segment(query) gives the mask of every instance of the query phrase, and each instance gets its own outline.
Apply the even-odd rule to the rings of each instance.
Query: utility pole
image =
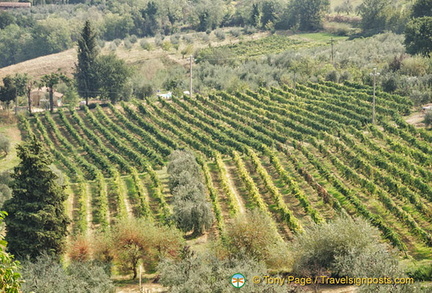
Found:
[[[190,55],[190,88],[189,93],[190,91],[190,97],[194,96],[193,95],[193,76],[192,67],[193,57],[194,56]]]
[[[373,76],[373,105],[372,118],[372,122],[375,126],[376,122],[376,114],[375,110],[376,102],[376,77],[380,75],[381,74],[377,72],[377,68],[373,68],[373,72],[369,74],[372,76]]]
[[[333,36],[330,41],[331,47],[331,61],[333,64],[334,60],[334,42],[335,42],[333,38]]]

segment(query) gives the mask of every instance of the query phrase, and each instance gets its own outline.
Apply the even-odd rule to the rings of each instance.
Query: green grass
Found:
[[[340,36],[325,32],[320,32],[318,33],[304,33],[293,35],[292,38],[299,38],[307,40],[310,42],[320,42],[325,43],[323,42],[328,42],[332,39],[336,41],[340,41],[348,39],[348,37],[344,36]]]
[[[0,157],[0,172],[12,169],[19,164],[19,160],[17,156],[16,147],[21,141],[20,132],[16,124],[7,124],[9,125],[2,124],[0,127],[0,134],[4,135],[9,139],[10,143],[10,152],[6,155],[2,154]]]

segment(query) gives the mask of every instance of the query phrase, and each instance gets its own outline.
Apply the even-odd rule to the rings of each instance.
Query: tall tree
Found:
[[[421,54],[426,56],[430,56],[432,49],[432,2],[429,0],[417,0],[414,4],[412,8],[412,19],[407,25],[405,31],[405,44],[407,52],[411,54]]]
[[[303,31],[313,31],[321,29],[323,24],[324,13],[328,10],[329,6],[329,0],[293,0],[290,5],[290,14],[292,18],[289,22],[298,26],[299,29]]]
[[[75,77],[77,84],[78,92],[80,96],[86,100],[86,105],[88,105],[89,98],[97,96],[98,90],[97,76],[96,69],[96,60],[98,53],[96,39],[96,34],[93,29],[91,25],[90,21],[86,21],[82,32],[78,40],[78,64],[76,64],[76,68]]]
[[[387,22],[389,17],[390,5],[390,0],[364,0],[361,5],[357,6],[357,12],[362,18],[360,25],[364,32],[373,33],[378,33],[383,31],[386,27]]]
[[[212,211],[206,196],[201,170],[194,156],[191,152],[175,150],[170,156],[170,161],[168,165],[168,169],[171,191],[174,197],[173,204],[173,216],[178,228],[185,232],[191,232],[195,236],[199,235],[211,227],[213,220],[213,216]]]
[[[0,86],[0,101],[1,101],[6,104],[9,109],[9,107],[10,103],[16,99],[17,95],[17,89],[15,83],[14,78],[8,75],[9,76],[4,77],[3,80],[3,86]]]
[[[40,87],[45,86],[48,88],[49,93],[49,97],[50,111],[53,112],[54,108],[54,92],[55,86],[59,84],[60,82],[69,83],[70,79],[62,73],[60,72],[56,72],[58,73],[53,73],[47,74],[41,77],[40,83]]]
[[[17,147],[18,156],[21,161],[19,165],[15,167],[12,176],[14,180],[12,184],[13,197],[5,202],[3,208],[9,215],[5,220],[7,229],[7,233],[5,238],[8,243],[9,251],[19,258],[23,258],[27,256],[34,259],[43,252],[54,255],[58,255],[63,252],[64,241],[67,234],[67,226],[69,221],[65,213],[64,202],[67,196],[64,191],[64,186],[61,186],[57,181],[58,176],[53,172],[49,166],[52,162],[52,160],[41,144],[34,136],[30,141],[22,144]]]
[[[432,17],[432,1],[428,0],[418,0],[413,4],[412,9],[412,17],[417,18],[417,17],[430,16]]]
[[[131,73],[124,60],[118,58],[113,54],[98,57],[96,64],[96,73],[97,71],[99,89],[101,98],[110,99],[111,102],[114,103],[125,97],[121,97],[126,91],[126,84],[129,77]]]

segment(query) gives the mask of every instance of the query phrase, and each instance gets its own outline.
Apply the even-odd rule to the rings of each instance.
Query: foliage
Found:
[[[426,127],[428,127],[432,125],[432,112],[431,110],[427,110],[429,111],[426,111],[423,122],[425,123]]]
[[[18,271],[20,267],[20,263],[18,261],[14,261],[13,256],[7,252],[6,253],[7,242],[3,240],[2,232],[0,229],[0,291],[7,293],[16,293],[20,292],[21,282],[21,276]],[[3,225],[3,219],[8,214],[4,212],[0,212],[0,226]]]
[[[357,6],[357,13],[362,17],[361,24],[361,28],[365,31],[372,31],[373,33],[377,33],[383,31],[386,26],[390,1],[388,0],[364,0],[361,5]]]
[[[11,190],[9,186],[11,182],[10,171],[3,171],[5,172],[0,172],[0,209],[2,209],[3,203],[10,198],[11,198],[12,194]]]
[[[17,149],[19,157],[21,161],[19,165],[14,168],[12,188],[13,192],[13,197],[4,203],[4,209],[10,215],[5,221],[7,228],[6,240],[8,241],[10,251],[18,257],[22,258],[27,256],[34,259],[44,251],[50,254],[60,254],[63,250],[64,239],[67,233],[68,218],[65,214],[65,208],[63,203],[67,195],[63,192],[64,187],[57,184],[56,181],[57,177],[49,167],[52,162],[51,156],[48,155],[42,144],[33,137],[29,142],[19,145]]]
[[[211,227],[213,220],[213,216],[211,207],[207,199],[204,187],[202,174],[199,166],[194,156],[191,152],[176,150],[170,156],[170,160],[168,167],[170,186],[171,191],[174,197],[173,206],[173,216],[178,228],[185,232],[192,231],[193,235],[200,235]]]
[[[129,98],[128,96],[123,96],[127,85],[127,81],[131,74],[130,68],[126,64],[124,60],[120,59],[113,54],[108,55],[100,56],[96,59],[96,69],[98,81],[98,85],[101,98],[108,99],[113,103]]]
[[[323,22],[324,13],[328,10],[329,6],[329,0],[294,0],[290,3],[289,14],[290,12],[290,17],[288,21],[291,27],[296,27],[302,31],[314,31],[318,30],[322,28]]]
[[[96,97],[98,90],[96,66],[96,60],[98,53],[96,40],[97,36],[92,26],[90,21],[86,21],[84,27],[78,40],[78,63],[75,68],[76,72],[74,74],[76,81],[78,92],[78,94],[86,100],[86,105],[88,105],[88,99],[91,97]]]
[[[100,293],[115,292],[115,288],[112,283],[109,277],[100,266],[87,262],[73,262],[65,269],[61,263],[56,259],[43,253],[33,261],[26,260],[22,265],[22,275],[25,280],[22,287],[25,292],[77,292]]]
[[[220,256],[214,252],[206,252],[199,254],[195,254],[187,246],[183,252],[183,258],[179,261],[165,259],[159,264],[158,269],[160,272],[160,281],[162,285],[170,288],[170,292],[237,292],[229,282],[231,276],[240,272],[246,277],[246,285],[240,289],[244,292],[289,292],[286,286],[263,285],[256,285],[251,282],[252,276],[264,276],[267,272],[265,265],[251,258],[246,257],[236,258],[225,258]]]
[[[432,16],[424,16],[426,17],[415,18],[408,23],[405,32],[405,44],[407,52],[411,54],[421,54],[425,56],[429,56],[432,51]]]
[[[118,247],[116,253],[118,262],[126,269],[131,269],[134,273],[134,277],[136,277],[136,266],[132,267],[137,258],[142,261],[145,269],[149,272],[154,271],[160,259],[164,257],[171,258],[177,258],[180,250],[183,244],[183,239],[179,231],[165,226],[158,226],[148,221],[142,220],[122,221],[116,227],[113,239]]]
[[[415,18],[427,16],[432,16],[432,3],[428,0],[416,0],[411,9],[412,9],[412,17]]]
[[[6,156],[9,152],[10,148],[10,142],[8,138],[4,135],[0,133],[0,152],[4,152]]]
[[[244,214],[239,215],[226,227],[225,244],[228,253],[232,257],[241,256],[261,262],[265,262],[269,266],[281,266],[285,265],[290,261],[285,243],[281,239],[272,223],[272,219],[267,215],[255,209]]]
[[[70,79],[64,74],[60,72],[46,74],[40,78],[40,87],[45,86],[48,88],[49,94],[50,112],[54,112],[54,94],[55,86],[56,86],[61,82],[66,83],[66,84],[70,83]]]
[[[360,219],[340,218],[331,222],[318,225],[314,225],[303,234],[297,236],[293,244],[293,250],[296,254],[295,259],[294,272],[306,276],[326,275],[360,277],[374,277],[389,276],[399,277],[403,273],[399,270],[395,257],[389,252],[387,247],[379,242],[379,232],[364,220]]]

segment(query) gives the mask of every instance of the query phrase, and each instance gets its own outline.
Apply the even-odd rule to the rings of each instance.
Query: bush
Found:
[[[152,273],[155,269],[160,259],[164,257],[175,258],[179,256],[179,252],[183,245],[183,239],[181,234],[178,230],[164,226],[158,226],[154,223],[143,219],[127,219],[119,222],[114,228],[112,236],[115,259],[123,273],[133,273],[133,278],[137,277],[137,266],[139,261],[142,261],[146,271]]]
[[[161,46],[164,51],[169,51],[172,47],[172,45],[170,41],[164,41]]]
[[[151,49],[151,44],[146,40],[144,39],[140,41],[140,46],[145,50],[150,51]]]
[[[0,134],[0,152],[3,152],[6,156],[9,152],[10,150],[10,142],[8,138],[5,135],[1,134]]]
[[[181,38],[188,44],[192,44],[194,42],[194,38],[193,37],[189,35],[186,35]]]
[[[109,50],[113,52],[117,50],[117,46],[113,41],[111,44],[110,42]]]
[[[239,258],[220,258],[213,252],[208,252],[197,255],[191,253],[189,249],[185,249],[184,257],[181,261],[164,260],[159,264],[158,269],[160,272],[160,281],[162,285],[170,288],[169,292],[187,292],[192,293],[199,292],[237,292],[230,283],[230,279],[234,274],[239,273],[243,274],[246,279],[245,286],[241,288],[241,292],[292,292],[285,286],[267,285],[263,284],[257,285],[253,284],[251,280],[253,276],[261,276],[268,275],[264,264],[250,258],[245,257]]]
[[[236,38],[240,37],[242,33],[241,29],[237,28],[233,29],[230,32],[231,35]]]
[[[119,46],[122,42],[122,40],[120,39],[117,39],[113,40],[113,43],[117,46]]]
[[[218,39],[222,41],[223,40],[225,40],[226,36],[224,31],[220,29],[219,29],[215,31],[215,35],[217,38]]]
[[[124,42],[124,45],[126,49],[130,50],[133,46],[133,45],[127,38]]]
[[[235,218],[231,224],[226,227],[226,244],[227,252],[233,257],[237,255],[242,255],[248,258],[266,262],[268,266],[272,266],[273,268],[286,266],[289,259],[286,246],[280,237],[272,221],[268,216],[257,210],[252,210]]]
[[[25,281],[22,286],[23,292],[62,292],[79,293],[83,292],[100,293],[115,292],[115,288],[108,276],[101,267],[88,262],[75,262],[69,265],[66,270],[56,259],[46,255],[40,255],[34,263],[27,261],[22,263],[22,276]]]
[[[213,217],[212,210],[206,196],[203,176],[200,168],[192,152],[175,150],[170,156],[170,160],[168,167],[169,180],[171,191],[173,195],[173,216],[178,228],[184,232],[192,232],[193,236],[201,235],[204,231],[210,228],[213,222]]]
[[[298,235],[295,240],[292,248],[295,255],[294,273],[298,275],[307,276],[336,276],[341,277],[345,276],[358,278],[391,277],[403,278],[404,274],[400,269],[397,259],[390,252],[388,247],[381,242],[379,231],[363,219],[340,218],[331,222],[318,225],[316,224],[306,230],[304,234]],[[380,286],[384,289],[389,289],[383,285],[372,285],[362,288],[371,292],[376,290]],[[406,287],[402,286],[395,289],[395,292],[408,290]]]
[[[138,39],[136,35],[132,35],[129,37],[129,41],[133,44],[137,43]]]
[[[423,122],[425,123],[426,127],[428,127],[432,125],[432,112],[431,110],[427,110],[429,111],[426,111]]]

